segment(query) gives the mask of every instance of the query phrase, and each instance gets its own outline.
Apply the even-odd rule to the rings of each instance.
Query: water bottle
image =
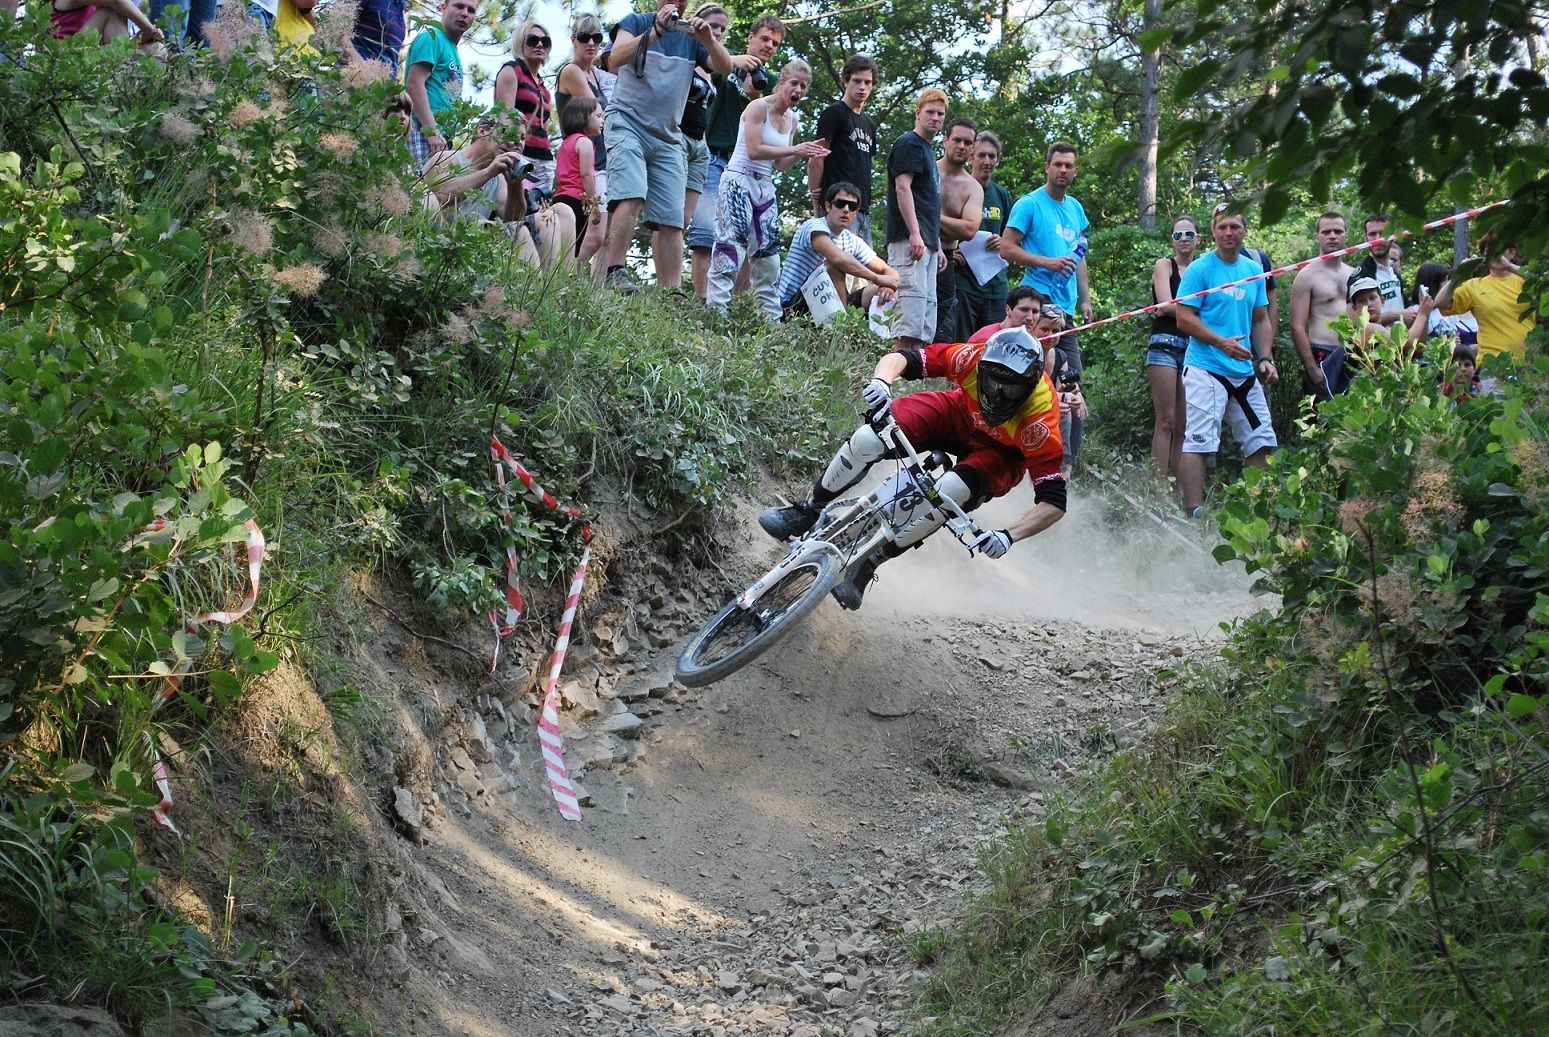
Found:
[[[1088,251],[1088,238],[1086,234],[1082,232],[1078,237],[1071,255],[1078,265]],[[1068,283],[1074,271],[1070,274],[1064,275],[1061,279],[1061,285]]]

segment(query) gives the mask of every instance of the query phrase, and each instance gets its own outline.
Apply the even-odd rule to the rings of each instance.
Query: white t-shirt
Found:
[[[1383,300],[1382,313],[1397,313],[1404,309],[1400,279],[1390,266],[1377,262],[1375,266],[1374,276]]]

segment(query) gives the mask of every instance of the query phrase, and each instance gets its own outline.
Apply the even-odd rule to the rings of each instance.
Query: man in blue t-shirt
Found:
[[[604,63],[617,76],[605,113],[604,135],[607,145],[609,223],[605,247],[608,269],[605,282],[619,291],[632,292],[640,288],[625,266],[625,256],[641,216],[657,233],[653,255],[657,284],[672,289],[681,283],[683,263],[683,230],[687,175],[686,157],[679,124],[696,66],[725,77],[732,71],[732,58],[706,20],[682,15],[674,0],[659,0],[654,12],[628,14],[617,23]]]
[[[1088,322],[1092,319],[1086,253],[1089,222],[1079,201],[1067,192],[1078,174],[1076,146],[1066,141],[1054,141],[1046,151],[1046,184],[1017,200],[1002,232],[1000,251],[1003,258],[1024,268],[1022,284],[1034,288],[1066,312]],[[1083,370],[1077,334],[1067,332],[1058,342],[1059,364],[1078,380]],[[1072,417],[1065,442],[1066,460],[1063,467],[1068,481],[1073,470],[1081,439],[1082,418]]]
[[[1183,379],[1186,401],[1186,428],[1178,470],[1179,491],[1185,515],[1195,517],[1203,512],[1205,455],[1218,451],[1222,418],[1229,419],[1247,465],[1263,467],[1277,443],[1263,386],[1278,382],[1262,264],[1242,254],[1247,225],[1243,206],[1227,201],[1217,206],[1211,219],[1216,248],[1190,263],[1180,282],[1175,310],[1179,332],[1188,336]],[[1209,289],[1217,289],[1197,299],[1188,296]],[[1257,277],[1248,283],[1222,287]]]

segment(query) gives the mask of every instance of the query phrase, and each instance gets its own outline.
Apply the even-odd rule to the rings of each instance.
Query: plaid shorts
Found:
[[[422,170],[428,160],[430,152],[427,138],[421,131],[420,124],[417,118],[411,118],[411,125],[407,137],[408,147],[417,167]]]

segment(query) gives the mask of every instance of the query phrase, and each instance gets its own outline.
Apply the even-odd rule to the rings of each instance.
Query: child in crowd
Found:
[[[1383,310],[1383,298],[1375,279],[1367,277],[1355,277],[1350,280],[1347,292],[1347,314],[1357,329],[1351,352],[1358,355],[1364,353],[1364,349],[1371,338],[1382,330],[1380,320]]]
[[[98,31],[104,43],[125,35],[131,23],[139,29],[138,41],[143,48],[163,41],[163,34],[133,0],[52,0],[51,11],[52,34],[57,38],[66,38],[94,28]]]
[[[568,98],[560,108],[559,119],[562,142],[556,156],[555,192],[554,201],[567,207],[574,213],[577,230],[574,253],[580,270],[586,272],[590,258],[603,246],[605,222],[598,190],[593,139],[603,132],[603,113],[601,105],[594,96],[583,95]]]
[[[1479,395],[1482,390],[1481,381],[1477,374],[1477,346],[1460,343],[1454,347],[1452,358],[1456,371],[1453,377],[1442,384],[1441,389],[1443,395],[1455,403],[1466,401]]]

